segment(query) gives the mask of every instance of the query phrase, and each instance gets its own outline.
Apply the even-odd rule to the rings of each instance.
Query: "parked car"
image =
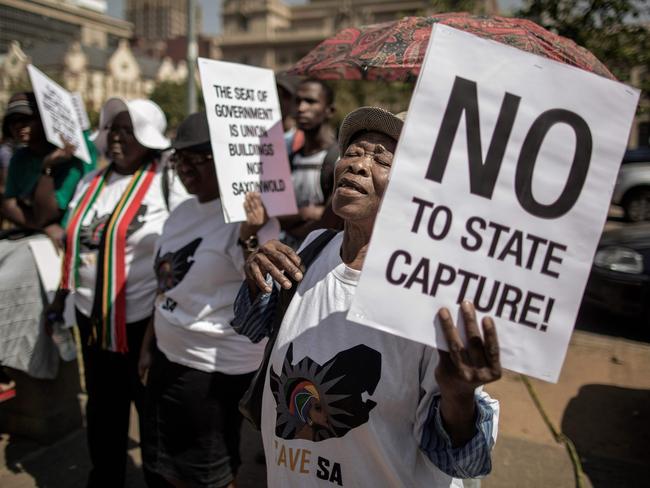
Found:
[[[585,293],[585,301],[598,307],[606,309],[612,312],[641,319],[647,324],[650,320],[650,223],[639,223],[604,232],[599,243]]]
[[[638,222],[650,220],[650,147],[645,147],[626,151],[619,173],[612,199],[612,203],[622,206],[625,213],[625,219],[634,222]]]

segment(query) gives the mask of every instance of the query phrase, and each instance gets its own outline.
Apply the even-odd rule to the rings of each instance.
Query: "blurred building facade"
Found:
[[[131,23],[106,15],[106,2],[102,0],[0,0],[0,53],[7,52],[12,41],[18,41],[26,50],[41,43],[70,43],[77,40],[84,45],[102,48],[115,47],[121,39],[130,39],[133,35],[133,27]]]
[[[158,59],[140,55],[132,50],[128,41],[123,38],[115,48],[102,48],[84,45],[79,42],[38,44],[29,49],[25,49],[17,42],[13,42],[7,52],[0,56],[0,114],[4,109],[7,101],[12,92],[29,88],[26,66],[32,63],[70,91],[77,91],[81,93],[89,111],[98,111],[107,98],[114,96],[133,98],[147,97],[153,90],[157,82],[168,81],[180,83],[186,79],[187,69],[185,62],[174,63],[170,58]]]
[[[319,43],[343,28],[354,25],[361,25],[393,20],[410,15],[423,15],[435,12],[434,2],[422,0],[311,0],[303,5],[288,5],[284,0],[224,0],[222,12],[223,20],[223,32],[218,41],[222,58],[226,60],[271,68],[275,70],[286,69],[298,60]],[[496,14],[498,10],[497,0],[481,0],[477,4],[476,12],[486,14]]]
[[[126,19],[134,25],[134,35],[131,42],[140,50],[151,56],[161,58],[177,51],[178,44],[186,43],[188,16],[188,0],[126,0],[125,7]],[[202,11],[197,1],[195,16],[196,32],[202,32]],[[204,50],[201,55],[208,56],[210,52]],[[209,39],[204,37],[203,41],[209,43]],[[172,46],[167,45],[175,41]],[[173,53],[171,57],[176,57]]]
[[[158,81],[182,82],[188,76],[185,61],[175,62],[166,57],[154,58],[133,49],[130,42],[134,35],[134,27],[132,23],[105,15],[106,2],[102,0],[0,0],[0,114],[4,111],[8,99],[14,91],[28,89],[30,85],[26,69],[27,64],[33,64],[69,90],[81,92],[89,111],[98,111],[106,99],[112,96],[132,98],[149,96]]]

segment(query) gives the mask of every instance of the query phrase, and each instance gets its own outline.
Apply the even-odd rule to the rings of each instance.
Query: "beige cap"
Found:
[[[339,144],[340,154],[344,153],[355,134],[359,132],[367,132],[371,131],[385,134],[397,141],[398,141],[404,122],[407,112],[402,112],[396,115],[388,111],[378,107],[361,107],[351,112],[344,118],[339,131]]]

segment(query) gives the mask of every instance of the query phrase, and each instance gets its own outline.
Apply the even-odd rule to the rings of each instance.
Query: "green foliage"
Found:
[[[484,3],[477,0],[430,0],[429,3],[437,12],[470,12],[485,13],[480,11]]]
[[[11,95],[18,92],[23,92],[32,91],[31,82],[30,84],[29,78],[26,76],[17,79],[13,79],[9,84],[8,91]]]
[[[625,81],[630,81],[632,68],[639,68],[646,73],[637,83],[645,92],[646,98],[650,89],[650,30],[640,21],[649,17],[650,7],[646,0],[529,0],[523,9],[517,12],[518,16],[529,18],[548,29],[573,40],[590,51],[609,68],[616,77]]]
[[[406,82],[360,81],[352,81],[343,80],[332,82],[328,82],[335,92],[336,96],[335,100],[337,110],[331,124],[338,127],[343,118],[351,111],[362,106],[378,106],[395,113],[407,110],[414,84]]]
[[[477,0],[430,0],[426,3],[427,7],[419,11],[417,15],[428,15],[432,13],[457,12],[469,12],[477,14],[486,14],[484,2]]]
[[[168,126],[168,130],[173,130],[187,117],[187,90],[186,83],[178,83],[167,81],[157,83],[155,88],[149,98],[160,106],[167,118]],[[201,92],[197,88],[197,102],[198,110],[204,110],[204,104]]]
[[[91,128],[95,128],[99,126],[99,118],[100,112],[91,108],[87,108],[87,114],[89,119],[90,125]]]

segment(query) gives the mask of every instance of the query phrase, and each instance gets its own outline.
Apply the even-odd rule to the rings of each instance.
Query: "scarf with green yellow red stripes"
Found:
[[[108,220],[101,238],[97,263],[97,274],[92,315],[93,332],[91,336],[91,341],[103,348],[114,352],[124,353],[128,352],[126,329],[126,270],[125,253],[128,227],[136,214],[155,176],[157,163],[153,161],[142,165],[133,175],[127,187]],[[82,222],[102,191],[113,169],[109,166],[95,175],[71,216],[66,229],[66,252],[64,257],[61,288],[73,291],[78,275],[80,246],[79,241]]]

